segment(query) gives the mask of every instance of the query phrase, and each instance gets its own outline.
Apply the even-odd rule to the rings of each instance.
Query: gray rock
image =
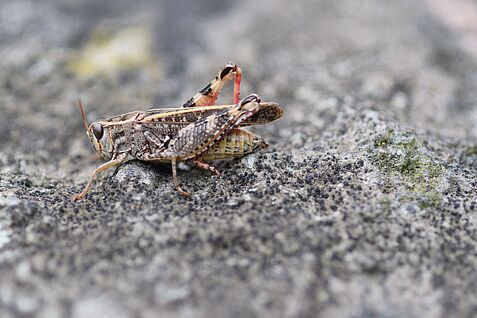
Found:
[[[204,317],[474,317],[477,306],[477,217],[477,153],[476,138],[477,62],[458,38],[457,31],[440,21],[424,3],[413,1],[318,1],[308,0],[240,1],[89,1],[76,2],[7,0],[0,4],[0,247],[0,317]],[[99,175],[86,199],[75,203],[70,198],[82,190],[92,170],[100,164],[86,138],[75,103],[82,98],[89,122],[128,111],[162,105],[180,105],[211,79],[220,66],[231,59],[238,63],[244,70],[242,95],[254,92],[283,105],[287,114],[279,122],[251,128],[271,145],[265,151],[236,160],[214,163],[223,173],[222,179],[186,164],[180,164],[179,175],[182,186],[194,194],[189,200],[181,197],[173,190],[169,165],[156,166],[133,161]],[[231,101],[231,88],[225,88],[219,102]],[[136,48],[121,56],[128,45]]]

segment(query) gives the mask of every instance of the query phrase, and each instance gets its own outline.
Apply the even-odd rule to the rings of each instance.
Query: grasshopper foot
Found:
[[[83,195],[83,191],[82,193],[75,195],[72,197],[72,201],[75,202],[81,200],[86,194],[85,192]]]
[[[184,197],[190,197],[191,195],[190,193],[184,190],[177,184],[175,186],[177,192]]]

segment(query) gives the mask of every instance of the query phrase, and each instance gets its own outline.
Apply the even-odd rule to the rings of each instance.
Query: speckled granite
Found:
[[[0,300],[0,317],[363,317],[473,317],[477,311],[477,178],[477,62],[460,49],[455,33],[434,17],[425,5],[415,1],[340,1],[288,0],[175,2],[81,1],[6,1],[0,3]],[[236,160],[216,164],[223,173],[222,179],[184,164],[178,178],[194,195],[187,201],[172,190],[170,169],[132,161],[101,175],[85,200],[75,203],[69,199],[83,188],[91,170],[99,164],[85,136],[75,101],[82,97],[90,120],[157,105],[180,105],[211,79],[219,67],[232,59],[244,69],[243,94],[256,92],[265,100],[277,101],[285,107],[285,117],[273,124],[252,128],[271,145],[267,151]],[[129,34],[127,29],[145,30],[142,53],[129,68],[103,63],[91,67],[90,75],[79,74],[71,64],[99,49],[89,34],[98,33],[109,39]],[[225,90],[221,102],[231,100],[230,89]]]

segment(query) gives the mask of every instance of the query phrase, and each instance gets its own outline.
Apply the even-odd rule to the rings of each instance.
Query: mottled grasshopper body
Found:
[[[263,139],[241,128],[249,125],[264,124],[275,120],[283,116],[283,110],[278,104],[271,102],[261,102],[260,98],[254,94],[248,96],[239,102],[239,94],[241,75],[241,70],[234,63],[228,63],[218,74],[215,79],[180,108],[163,108],[132,112],[110,118],[106,120],[94,122],[88,127],[81,103],[79,105],[89,140],[102,158],[109,161],[98,167],[94,170],[85,189],[73,199],[77,200],[83,198],[91,186],[95,175],[99,172],[118,165],[130,159],[136,159],[153,162],[168,162],[172,163],[173,179],[176,188],[182,195],[190,195],[185,191],[181,189],[177,181],[176,165],[177,161],[189,161],[201,168],[209,170],[216,174],[220,175],[216,168],[204,162],[210,160],[232,158],[237,158],[262,149],[267,146]],[[234,105],[214,105],[220,91],[226,81],[235,78],[234,91]]]

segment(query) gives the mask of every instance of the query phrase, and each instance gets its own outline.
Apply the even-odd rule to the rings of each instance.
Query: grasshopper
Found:
[[[94,122],[88,125],[81,101],[78,103],[87,135],[96,152],[107,162],[97,167],[92,173],[84,190],[72,199],[78,200],[84,197],[90,188],[96,175],[100,172],[119,165],[129,160],[134,159],[151,162],[171,163],[173,183],[177,191],[184,196],[189,196],[189,193],[181,188],[178,181],[176,163],[182,161],[191,162],[201,169],[205,169],[220,176],[220,171],[204,161],[232,158],[238,158],[266,147],[264,139],[242,128],[248,126],[269,123],[283,116],[283,109],[275,102],[262,102],[258,95],[252,94],[240,100],[241,69],[235,63],[227,63],[212,81],[190,99],[181,107],[152,109],[144,111],[135,111]],[[233,105],[214,105],[225,82],[234,79]]]

